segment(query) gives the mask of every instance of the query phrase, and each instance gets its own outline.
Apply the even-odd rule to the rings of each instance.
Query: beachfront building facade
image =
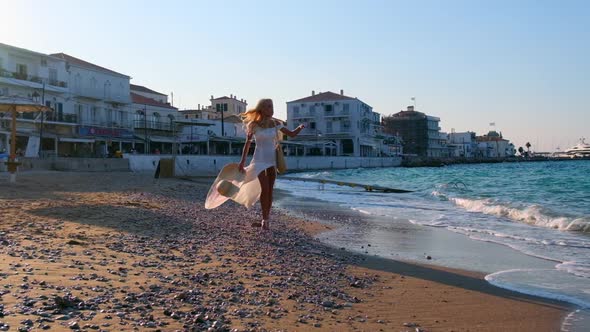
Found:
[[[355,156],[380,156],[382,151],[383,139],[378,137],[381,132],[380,114],[373,111],[372,107],[357,98],[347,97],[341,89],[339,94],[330,91],[316,94],[314,90],[310,96],[287,102],[287,127],[294,128],[304,123],[307,127],[297,136],[284,144],[288,155],[329,155],[340,156],[344,155]]]
[[[441,135],[439,123],[441,118],[427,115],[414,110],[414,106],[408,106],[406,111],[401,111],[392,115],[383,118],[383,130],[387,133],[400,136],[404,143],[404,153],[417,156],[439,158],[448,156],[448,149],[446,145],[446,135]]]
[[[199,104],[196,109],[190,109],[180,110],[181,115],[182,119],[187,120],[195,119],[196,120],[202,119],[203,120],[213,120],[218,118],[216,109],[211,106],[202,106]]]
[[[181,126],[181,130],[178,136],[181,154],[200,154],[223,155],[241,155],[246,139],[245,129],[241,118],[237,115],[232,115],[224,118],[223,129],[226,135],[221,135],[222,129],[222,124],[220,119],[184,119],[177,121]]]
[[[223,118],[228,117],[233,115],[237,115],[246,111],[247,105],[247,101],[244,99],[239,99],[231,93],[229,97],[225,96],[215,98],[212,94],[209,102],[211,102],[210,109],[217,111],[214,113],[216,118],[221,118],[221,114],[223,113]]]
[[[44,116],[40,113],[29,113],[19,114],[17,120],[17,138],[15,143],[20,156],[38,157],[40,146],[57,151],[60,136],[71,137],[75,120],[72,116],[74,110],[68,87],[68,74],[66,62],[62,59],[25,49],[0,43],[0,97],[17,96],[30,99],[34,102],[44,104],[53,108],[54,112],[49,113]],[[0,151],[9,151],[10,141],[9,137],[10,127],[8,114],[0,114]]]
[[[245,134],[242,121],[239,115],[247,110],[247,101],[232,94],[229,96],[215,97],[211,94],[210,101],[210,105],[198,105],[196,109],[179,110],[179,122],[182,123],[182,133],[180,137],[182,154],[214,154],[219,155],[240,154],[245,141]]]
[[[116,151],[131,147],[134,142],[131,117],[128,108],[131,102],[129,92],[129,86],[130,76],[103,67],[64,53],[56,53],[51,56],[64,60],[68,69],[68,76],[69,98],[73,107],[70,117],[76,125],[74,137],[59,138],[62,142],[55,154],[59,155],[91,156],[100,157],[112,155]]]
[[[448,145],[450,149],[450,157],[461,158],[474,158],[477,152],[477,148],[478,144],[476,141],[476,133],[467,131],[469,132],[452,132],[448,134]]]
[[[132,147],[132,151],[140,153],[171,154],[177,147],[177,135],[180,129],[176,121],[180,119],[181,115],[176,107],[172,106],[168,101],[168,96],[162,93],[143,86],[131,84],[130,89],[130,95],[132,103],[130,107],[131,114],[133,114],[133,126],[134,136],[137,140]],[[129,152],[126,148],[124,151]]]
[[[510,157],[514,156],[515,152],[514,145],[507,140],[502,137],[502,134],[495,131],[490,131],[486,134],[481,136],[476,136],[476,141],[478,145],[477,153],[477,157],[484,158],[501,158]]]

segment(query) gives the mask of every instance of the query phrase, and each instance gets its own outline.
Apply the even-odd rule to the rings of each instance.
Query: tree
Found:
[[[518,148],[518,151],[521,157],[522,156],[524,155],[524,150],[522,146]]]
[[[532,146],[528,141],[525,145],[527,149],[527,152],[530,152],[530,147]]]

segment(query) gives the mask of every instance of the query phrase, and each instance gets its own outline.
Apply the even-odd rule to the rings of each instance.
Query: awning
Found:
[[[222,142],[241,143],[245,143],[246,139],[244,136],[244,138],[238,137],[220,137],[212,136],[214,137],[210,137],[209,140],[211,142]]]
[[[153,135],[149,135],[148,138],[150,142],[170,143],[177,143],[176,139],[175,137],[163,136]],[[145,142],[145,137],[146,136],[142,135],[135,134],[136,138],[138,138],[141,142]]]
[[[76,138],[59,138],[59,141],[63,142],[67,142],[84,143],[94,143],[95,141],[94,139]]]

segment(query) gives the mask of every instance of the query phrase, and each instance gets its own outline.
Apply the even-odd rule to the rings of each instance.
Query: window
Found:
[[[108,100],[111,100],[111,85],[110,81],[106,81],[104,84],[104,98]]]
[[[49,80],[51,85],[57,85],[57,69],[51,68],[49,70]]]
[[[79,93],[81,90],[81,75],[78,73],[77,73],[74,78],[74,90]]]
[[[154,128],[159,129],[160,123],[160,117],[159,113],[155,112],[153,115],[152,120],[153,124],[152,128]]]
[[[75,106],[75,110],[78,118],[78,122],[81,124],[84,123],[85,118],[83,112],[83,105],[79,104],[76,104]]]
[[[98,107],[94,106],[92,106],[91,109],[91,123],[97,123],[98,109]]]
[[[111,109],[107,109],[106,112],[106,119],[107,125],[111,125],[114,121],[113,114],[113,110]]]
[[[348,103],[344,103],[346,104],[343,104],[343,113],[348,113],[349,111],[350,105]]]
[[[332,121],[328,121],[327,123],[326,121],[326,131],[329,133],[333,132],[332,131]]]
[[[315,106],[310,106],[309,113],[311,115],[315,115]]]
[[[119,111],[119,124],[122,126],[127,126],[128,118],[127,120],[128,115],[127,112],[123,111]]]
[[[1,71],[4,67],[3,66],[3,59],[4,58],[0,57],[0,69]]]
[[[56,103],[56,105],[55,109],[57,113],[57,120],[60,121],[64,121],[63,110],[63,104],[61,103]]]
[[[89,81],[89,85],[90,89],[95,90],[97,86],[97,81],[93,76]]]
[[[43,58],[41,60],[41,66],[43,67],[47,67],[47,60]]]
[[[300,109],[299,106],[295,106],[293,107],[294,115],[295,116],[299,116]]]
[[[9,91],[8,88],[3,88],[1,89],[0,90],[0,96],[7,96],[9,95]]]
[[[325,113],[331,113],[333,110],[333,105],[325,105],[324,107]]]
[[[23,80],[27,78],[28,74],[27,66],[23,64],[17,64],[16,67],[15,78],[19,79],[23,79]]]
[[[345,130],[349,130],[350,128],[350,121],[348,120],[346,120],[342,122],[342,129]]]
[[[315,130],[316,128],[316,123],[314,122],[310,122],[310,129],[311,129]]]

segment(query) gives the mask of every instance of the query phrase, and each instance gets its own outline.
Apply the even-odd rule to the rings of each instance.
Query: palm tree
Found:
[[[527,152],[530,152],[530,147],[532,146],[528,141],[525,145],[527,149]]]
[[[522,146],[518,148],[518,153],[519,151],[520,156],[524,156],[524,150]]]

